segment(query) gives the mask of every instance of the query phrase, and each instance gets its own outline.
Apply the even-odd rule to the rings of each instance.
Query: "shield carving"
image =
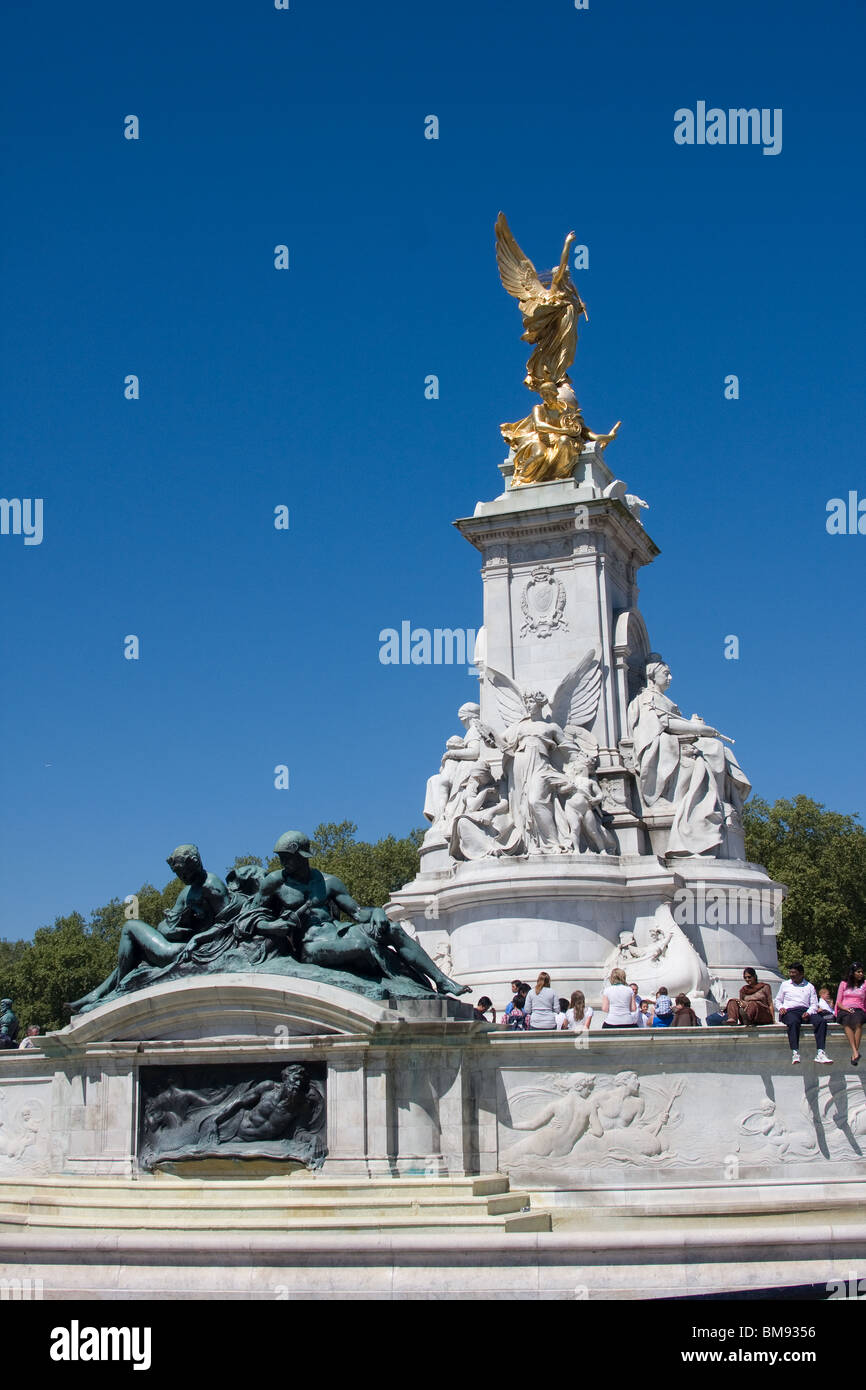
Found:
[[[520,632],[521,637],[531,633],[539,637],[546,637],[558,629],[567,630],[568,625],[563,616],[566,600],[565,588],[556,578],[553,569],[548,566],[536,566],[523,589],[521,604],[524,619]]]

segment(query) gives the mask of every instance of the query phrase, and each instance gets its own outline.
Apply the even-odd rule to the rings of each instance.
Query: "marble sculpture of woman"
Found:
[[[525,853],[568,852],[575,843],[563,803],[576,794],[576,786],[564,770],[569,757],[580,752],[582,746],[597,751],[595,741],[588,731],[597,711],[602,675],[594,649],[590,649],[579,664],[565,676],[550,699],[540,690],[521,691],[508,676],[488,666],[485,677],[495,689],[500,717],[506,729],[496,738],[502,753],[512,819],[522,839]],[[551,714],[544,713],[549,702]]]
[[[752,787],[729,747],[725,747],[724,736],[696,715],[687,720],[666,693],[671,681],[671,670],[657,654],[651,654],[646,664],[646,686],[631,703],[628,710],[629,733],[633,741],[642,803],[650,809],[666,801],[675,809],[666,853],[674,855],[697,855],[720,851],[721,857],[743,857],[741,822],[742,806]]]

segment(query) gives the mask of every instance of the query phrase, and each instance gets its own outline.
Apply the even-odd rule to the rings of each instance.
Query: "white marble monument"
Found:
[[[600,437],[587,430],[568,376],[582,303],[565,270],[538,278],[500,218],[497,250],[504,285],[521,303],[527,340],[535,344],[525,383],[543,397],[526,421],[501,427],[510,447],[501,494],[454,524],[482,556],[483,622],[474,657],[481,678],[478,701],[460,707],[464,733],[448,739],[439,771],[429,780],[424,811],[429,821],[418,877],[394,896],[389,913],[412,923],[425,950],[449,946],[456,978],[503,1002],[514,976],[532,980],[543,967],[563,996],[578,986],[595,999],[623,935],[635,941],[631,980],[689,993],[701,1013],[713,978],[715,998],[737,991],[747,964],[774,978],[777,970],[776,937],[784,889],[745,858],[741,811],[750,786],[727,737],[696,714],[686,719],[668,694],[671,670],[652,647],[638,604],[637,572],[659,554],[643,522],[647,506],[609,469],[604,452],[616,432]],[[669,937],[662,958],[649,961],[659,936]]]

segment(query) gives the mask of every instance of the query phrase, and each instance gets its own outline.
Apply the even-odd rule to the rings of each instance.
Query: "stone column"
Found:
[[[472,1172],[471,1138],[466,1122],[469,1115],[465,1067],[466,1049],[463,1045],[440,1050],[436,1059],[435,1070],[437,1083],[440,1143],[446,1169],[450,1176],[465,1176]]]
[[[353,1051],[328,1056],[326,1088],[328,1154],[322,1171],[330,1177],[342,1175],[366,1176],[366,1117],[363,1052]]]
[[[482,1176],[497,1172],[499,1159],[498,1122],[498,1070],[479,1058],[476,1062],[469,1061],[471,1072],[467,1083],[473,1170]]]
[[[430,1051],[422,1045],[401,1048],[395,1054],[397,1123],[397,1142],[396,1171],[402,1175],[435,1177],[447,1175],[447,1167],[441,1151],[441,1137],[434,1071]]]
[[[394,1118],[393,1063],[391,1053],[383,1051],[371,1051],[366,1058],[365,1072],[366,1124],[366,1170],[370,1177],[391,1177],[395,1171],[396,1139]]]
[[[134,1063],[138,1043],[110,1043],[88,1046],[85,1057],[59,1069],[55,1076],[52,1124],[55,1151],[62,1156],[63,1167],[66,1172],[89,1176],[116,1175],[129,1176],[134,1172],[137,1092],[134,1082]]]

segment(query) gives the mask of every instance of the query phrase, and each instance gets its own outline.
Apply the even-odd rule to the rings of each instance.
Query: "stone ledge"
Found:
[[[67,1027],[42,1039],[42,1051],[51,1057],[74,1051],[88,1043],[106,1041],[152,1041],[155,1034],[192,1039],[238,1036],[238,1023],[254,1018],[261,1029],[275,1034],[278,1027],[294,1028],[298,1034],[332,1035],[349,1031],[367,1034],[400,1024],[402,1014],[387,1001],[373,1001],[342,988],[310,981],[257,973],[243,973],[202,975],[151,986],[77,1016]],[[447,1006],[442,1003],[437,1012],[441,1017]]]
[[[730,1259],[734,1248],[763,1251],[769,1259],[778,1258],[780,1250],[790,1255],[795,1244],[798,1258],[807,1246],[822,1249],[826,1258],[835,1246],[861,1256],[866,1242],[866,1219],[840,1211],[819,1214],[807,1214],[792,1222],[790,1213],[735,1216],[634,1218],[633,1229],[624,1228],[625,1216],[602,1222],[584,1221],[580,1228],[547,1232],[489,1232],[362,1234],[324,1232],[313,1234],[174,1232],[103,1233],[30,1230],[24,1234],[0,1232],[0,1258],[57,1254],[147,1256],[166,1250],[204,1262],[214,1255],[239,1258],[254,1253],[261,1256],[308,1256],[399,1255],[402,1259],[453,1252],[465,1256],[499,1254],[507,1260],[517,1253],[539,1265],[578,1253],[585,1264],[604,1264],[614,1255],[646,1250],[651,1243],[655,1261],[687,1260],[718,1251]]]

